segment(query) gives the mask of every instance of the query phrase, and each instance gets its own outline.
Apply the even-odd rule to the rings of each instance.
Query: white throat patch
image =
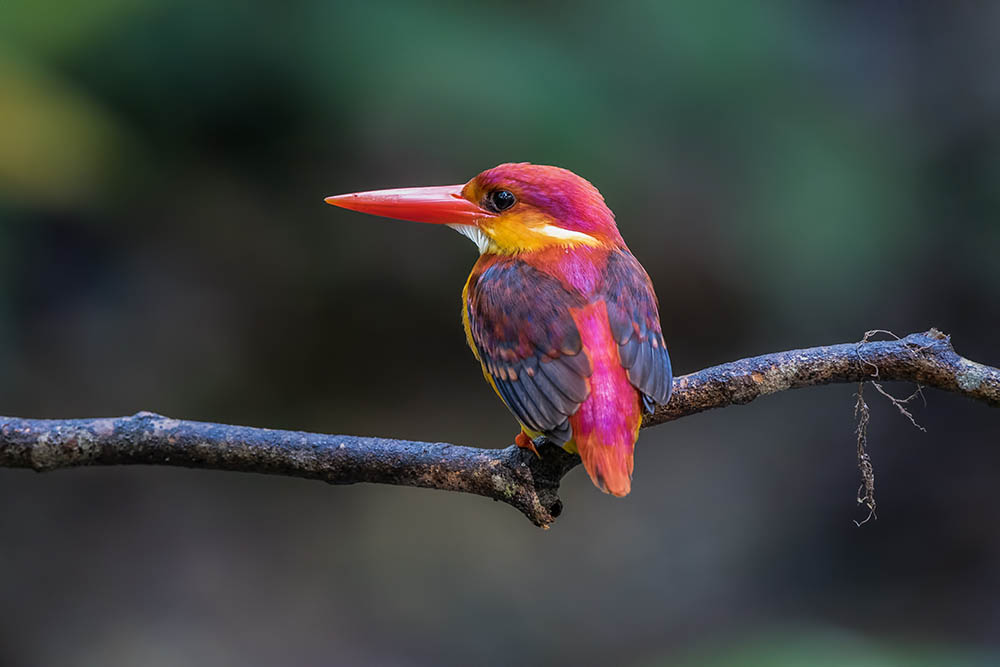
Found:
[[[451,224],[446,226],[448,226],[471,240],[478,247],[480,254],[486,253],[491,244],[491,240],[478,226],[462,224]]]

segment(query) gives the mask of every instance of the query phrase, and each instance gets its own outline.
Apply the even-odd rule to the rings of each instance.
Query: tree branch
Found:
[[[337,485],[364,482],[416,486],[477,494],[512,505],[538,526],[548,527],[563,511],[558,492],[561,479],[580,459],[552,445],[541,448],[541,459],[512,445],[504,449],[486,449],[447,444],[286,431],[178,420],[145,411],[130,417],[94,419],[42,420],[0,417],[0,467],[30,468],[39,471],[87,465],[152,464],[275,474],[323,480]],[[840,382],[861,382],[872,379],[909,381],[964,395],[995,407],[1000,406],[1000,370],[961,358],[952,348],[949,337],[933,330],[896,340],[852,343],[780,352],[726,363],[676,378],[672,399],[644,421],[644,428],[719,407],[747,403],[757,398],[789,389]]]

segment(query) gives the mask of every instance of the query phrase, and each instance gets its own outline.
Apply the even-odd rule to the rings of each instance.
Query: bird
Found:
[[[589,181],[562,167],[522,163],[504,163],[481,172],[465,184],[367,191],[326,197],[325,202],[344,209],[396,219],[446,225],[472,240],[480,252],[462,292],[462,319],[468,343],[486,379],[521,426],[514,443],[539,455],[538,447],[547,442],[579,455],[591,480],[601,490],[619,498],[630,493],[634,461],[634,450],[643,416],[668,402],[672,389],[672,369],[660,322],[658,302],[649,276],[627,246],[602,195]]]

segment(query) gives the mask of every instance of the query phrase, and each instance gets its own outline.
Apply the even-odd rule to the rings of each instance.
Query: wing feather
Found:
[[[582,339],[569,309],[584,306],[582,296],[565,288],[560,281],[517,258],[493,258],[480,270],[474,271],[467,288],[465,305],[471,341],[484,368],[504,402],[519,421],[530,430],[541,433],[561,445],[572,437],[568,417],[575,414],[589,393],[588,378],[592,372],[589,358],[582,352]]]
[[[619,356],[623,367],[627,369],[630,382],[653,404],[665,404],[669,399],[672,388],[672,371],[669,357],[662,335],[657,301],[647,274],[637,260],[626,249],[611,254],[608,259],[605,282],[603,291],[608,308],[609,323],[614,337],[619,346]]]

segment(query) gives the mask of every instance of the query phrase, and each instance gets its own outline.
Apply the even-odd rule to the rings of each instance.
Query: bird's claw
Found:
[[[541,456],[536,446],[544,442],[544,438],[540,437],[534,440],[530,439],[522,430],[515,438],[515,443],[519,448],[531,450],[539,459]]]

